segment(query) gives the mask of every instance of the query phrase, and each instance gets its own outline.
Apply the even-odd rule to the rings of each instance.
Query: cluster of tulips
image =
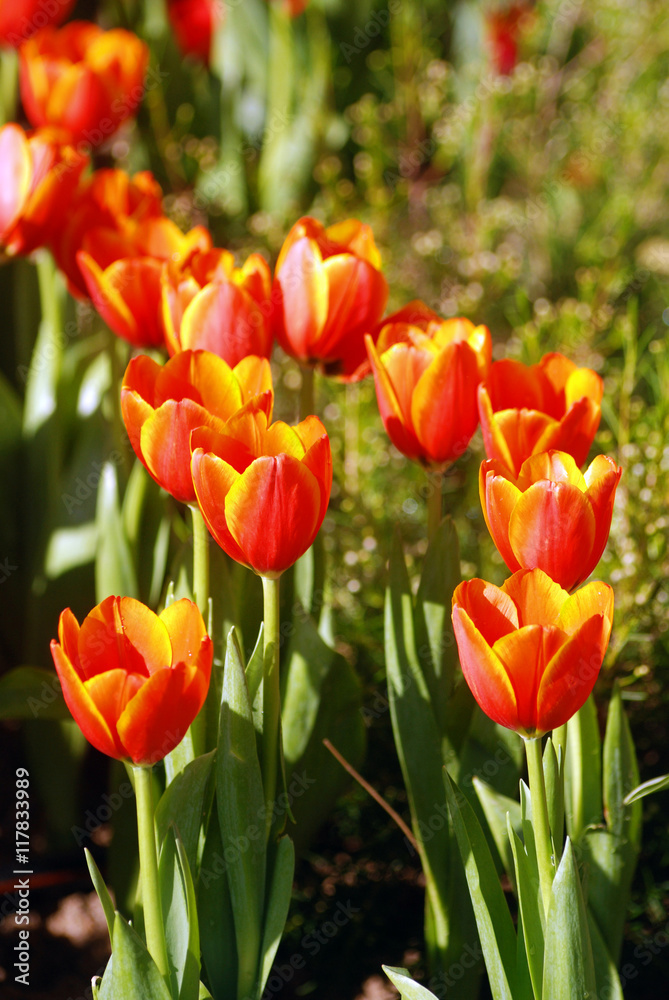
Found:
[[[144,880],[147,944],[161,975],[168,975],[159,901],[150,899],[155,861],[146,828],[146,770],[175,750],[204,706],[212,672],[213,647],[202,617],[207,611],[206,529],[227,556],[262,577],[265,595],[262,779],[268,816],[277,792],[281,757],[277,580],[312,546],[328,509],[333,475],[329,435],[318,417],[307,411],[295,427],[272,419],[274,401],[270,357],[275,342],[305,369],[349,383],[373,375],[380,414],[391,443],[406,457],[423,465],[431,480],[427,533],[433,539],[442,520],[441,476],[466,450],[480,422],[487,457],[480,469],[480,498],[489,532],[512,576],[500,587],[476,578],[457,585],[452,597],[452,620],[464,677],[488,717],[532,742],[569,721],[591,693],[607,648],[613,620],[613,592],[605,583],[585,583],[606,547],[621,468],[601,455],[582,473],[598,427],[603,386],[600,376],[554,352],[530,367],[509,359],[493,362],[490,331],[463,318],[444,319],[417,300],[384,317],[389,292],[371,229],[354,218],[326,227],[311,216],[297,220],[280,250],[273,273],[262,255],[253,253],[240,267],[201,225],[184,234],[163,212],[161,189],[152,174],[90,168],[91,152],[136,113],[144,91],[149,57],[147,46],[130,32],[74,22],[23,33],[19,50],[21,97],[32,133],[12,122],[0,129],[0,246],[6,258],[49,249],[73,296],[91,302],[112,331],[135,349],[120,387],[122,417],[134,452],[155,482],[193,512],[195,542],[194,597],[169,604],[159,615],[130,597],[109,596],[79,624],[69,608],[62,613],[52,653],[67,704],[88,740],[101,751],[133,766],[142,807],[140,853],[150,875]],[[169,6],[183,46],[204,58],[210,47],[214,8],[175,2]],[[163,348],[170,358],[162,363],[139,350]],[[18,28],[1,24],[0,37],[11,44]],[[537,814],[537,836],[547,844],[545,823]],[[55,3],[55,19],[66,16],[71,5]]]

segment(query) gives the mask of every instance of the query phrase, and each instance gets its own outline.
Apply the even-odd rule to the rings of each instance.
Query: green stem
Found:
[[[553,852],[551,842],[547,801],[543,767],[541,738],[531,739],[524,738],[528,768],[532,812],[532,823],[535,835],[537,858],[544,911],[548,915],[552,884],[555,871],[552,859]]]
[[[266,832],[268,840],[270,835],[276,792],[278,765],[280,706],[280,678],[279,671],[280,629],[279,587],[280,578],[272,579],[262,576],[264,601],[264,656],[263,679],[263,729],[262,746],[263,780],[266,810]]]
[[[427,470],[428,487],[427,496],[427,521],[428,543],[432,541],[436,534],[442,519],[442,486],[443,474],[441,471]]]
[[[194,599],[206,623],[208,616],[209,594],[209,533],[200,509],[195,504],[191,505],[193,536],[193,581]]]
[[[313,368],[304,366],[300,369],[302,378],[300,389],[300,421],[315,413],[315,394],[314,390],[315,374]]]
[[[169,968],[164,931],[158,872],[158,864],[154,826],[154,814],[152,798],[152,778],[151,767],[133,766],[137,810],[139,855],[143,912],[147,947],[161,975],[167,980]]]
[[[121,409],[121,392],[124,368],[119,357],[119,339],[111,330],[107,328],[107,345],[111,369],[112,424],[112,436],[115,449],[121,457],[121,468],[126,474],[128,462],[127,456],[128,440]]]
[[[1,95],[0,118],[0,126],[16,119],[16,109],[18,74],[18,58],[17,51],[11,48],[4,48],[0,56],[0,91]]]
[[[295,70],[293,24],[289,13],[281,3],[270,3],[268,12],[269,22],[269,44],[267,77],[266,118],[265,135],[258,168],[258,192],[261,208],[270,212],[286,212],[298,193],[294,191],[286,156],[287,133],[294,119],[293,104],[295,85]]]

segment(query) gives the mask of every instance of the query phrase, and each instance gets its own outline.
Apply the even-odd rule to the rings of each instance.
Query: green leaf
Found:
[[[63,699],[60,681],[55,671],[27,666],[19,666],[0,677],[0,718],[13,719],[46,719],[71,720],[71,715]]]
[[[238,996],[243,997],[254,994],[260,953],[265,887],[265,805],[252,711],[241,652],[233,628],[228,638],[224,673],[216,772],[216,785],[218,816],[227,869],[234,918],[239,966],[238,975]]]
[[[175,1000],[158,970],[143,941],[117,911],[115,915],[112,952],[112,959],[106,970],[100,991],[100,1000],[118,1000],[125,997],[135,1000]]]
[[[167,787],[156,807],[155,820],[159,846],[162,845],[171,822],[176,826],[185,849],[191,873],[197,873],[198,865],[198,849],[201,828],[206,828],[214,790],[211,779],[216,755],[216,750],[193,760],[181,771]]]
[[[444,770],[445,788],[457,840],[464,866],[491,988],[495,1000],[519,1000],[516,953],[517,949],[516,935],[508,908],[485,836],[475,815],[466,798]]]
[[[138,597],[137,581],[130,547],[124,530],[118,496],[117,471],[114,462],[106,462],[103,467],[98,488],[96,511],[96,521],[98,532],[98,549],[95,568],[96,592],[96,600],[100,602],[110,595],[118,595]]]
[[[620,978],[615,964],[610,954],[605,941],[600,931],[596,920],[588,906],[587,915],[589,932],[592,947],[594,968],[597,989],[596,997],[604,997],[608,1000],[624,1000]]]
[[[418,658],[430,693],[431,701],[439,729],[446,732],[448,715],[448,702],[454,688],[456,667],[458,663],[457,652],[451,617],[451,602],[453,591],[461,579],[459,547],[457,534],[451,518],[445,518],[427,548],[415,606],[416,643]]]
[[[227,864],[221,839],[217,811],[212,810],[205,840],[197,890],[200,936],[203,963],[207,974],[207,979],[214,997],[237,997],[237,956],[234,919],[227,873]]]
[[[200,974],[200,952],[198,922],[192,878],[183,846],[180,847],[175,827],[170,825],[161,850],[159,865],[159,878],[162,912],[169,967],[170,982],[172,995],[180,1000],[197,1000]]]
[[[603,752],[603,788],[604,814],[608,828],[613,834],[629,843],[630,853],[637,854],[640,846],[641,818],[641,807],[637,805],[631,808],[625,802],[626,795],[639,784],[639,774],[635,749],[628,721],[624,711],[619,687],[615,685],[608,712]]]
[[[601,747],[596,708],[591,695],[583,706],[568,722],[567,729],[565,764],[565,812],[567,831],[573,843],[577,843],[588,825],[601,823],[603,809],[601,763]]]
[[[649,780],[639,785],[627,794],[624,800],[624,805],[629,805],[649,795],[669,788],[669,773]]]
[[[564,853],[554,879],[546,924],[542,1000],[573,1000],[597,996],[592,951],[585,908],[571,840],[567,837]]]
[[[111,940],[112,942],[115,917],[113,904],[105,883],[94,859],[87,847],[84,851],[89,872],[96,892],[101,904],[107,925],[111,944]]]
[[[555,855],[558,860],[561,856],[564,839],[564,781],[562,763],[562,747],[558,746],[557,755],[551,737],[546,740],[543,757],[543,767],[550,829],[553,842]]]
[[[408,970],[400,968],[382,965],[383,970],[399,992],[403,1000],[437,1000],[434,994],[410,977]]]
[[[254,704],[263,679],[264,653],[264,623],[261,624],[255,646],[246,666],[246,675],[249,692],[249,700]]]
[[[526,957],[535,1000],[541,1000],[544,958],[544,932],[545,916],[540,894],[537,875],[528,857],[524,846],[513,827],[509,816],[507,816],[508,834],[515,868],[517,892],[521,917],[522,932],[524,937]]]
[[[53,531],[49,539],[45,559],[45,573],[49,579],[55,579],[74,568],[85,565],[93,561],[96,554],[98,542],[98,528],[95,522],[89,522],[70,528],[59,528]]]
[[[293,844],[289,837],[283,835],[278,842],[270,879],[269,894],[264,922],[264,929],[256,996],[256,1000],[260,1000],[267,980],[284,930],[290,903],[295,865],[295,853]]]
[[[502,794],[475,776],[472,782],[494,840],[505,870],[511,880],[515,891],[515,869],[512,849],[508,833],[507,817],[509,816],[512,828],[518,832],[521,828],[521,811],[518,802]]]

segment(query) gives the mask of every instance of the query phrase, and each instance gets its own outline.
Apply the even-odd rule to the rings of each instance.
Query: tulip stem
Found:
[[[532,825],[534,830],[539,874],[544,911],[548,915],[553,880],[555,872],[549,822],[548,808],[542,758],[542,743],[541,738],[530,739],[524,738],[527,761],[532,811]]]
[[[152,768],[138,765],[133,766],[137,813],[139,855],[143,912],[147,947],[162,977],[167,981],[169,968],[163,922],[154,821],[154,814],[152,796]]]
[[[121,394],[124,372],[119,356],[119,337],[108,328],[107,333],[108,340],[107,342],[111,371],[112,421],[112,433],[114,445],[121,458],[121,468],[127,472],[127,454],[128,440],[121,409]]]
[[[279,671],[280,627],[279,578],[273,579],[262,576],[264,600],[264,655],[263,678],[263,736],[262,740],[263,778],[266,812],[266,833],[269,840],[274,810],[278,769],[280,723],[280,678]]]
[[[199,507],[191,505],[193,535],[193,597],[205,621],[207,622],[209,598],[209,533]]]
[[[440,471],[428,470],[427,475],[427,521],[428,543],[432,541],[436,534],[442,519],[442,487],[443,473]]]

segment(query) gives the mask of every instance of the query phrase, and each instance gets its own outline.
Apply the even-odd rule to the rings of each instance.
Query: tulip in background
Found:
[[[595,568],[605,548],[611,524],[616,490],[622,471],[611,458],[597,456],[583,475],[572,457],[565,452],[551,451],[532,456],[524,462],[517,478],[511,475],[505,465],[495,458],[483,461],[480,471],[480,498],[486,522],[496,546],[511,572],[521,569],[541,569],[565,590],[571,590],[585,580]]]
[[[379,408],[386,431],[396,448],[409,458],[429,467],[443,469],[464,453],[478,425],[477,388],[490,367],[492,350],[490,334],[485,326],[476,326],[467,319],[443,319],[419,302],[413,302],[384,320],[375,345],[371,336],[367,335],[366,344],[375,380]]]
[[[37,31],[49,25],[60,24],[71,13],[75,0],[52,0],[48,4],[43,0],[0,0],[0,45],[17,48]]]
[[[613,593],[610,586],[597,582],[590,583],[571,596],[539,569],[518,571],[499,588],[477,579],[461,583],[453,594],[453,622],[463,674],[481,708],[497,723],[533,739],[567,722],[585,702],[596,681],[608,643],[613,619]]]
[[[380,270],[381,260],[369,227],[353,219],[326,228],[314,218],[304,217],[292,227],[282,247],[277,261],[272,293],[274,332],[281,347],[303,365],[318,368],[325,374],[351,381],[366,373],[364,335],[376,330],[386,305],[389,288]]]
[[[272,345],[272,334],[270,324],[271,300],[271,275],[269,267],[263,257],[256,253],[250,255],[241,268],[235,267],[233,255],[226,250],[213,249],[194,253],[189,257],[176,261],[168,259],[164,265],[162,279],[162,312],[166,344],[170,355],[185,349],[204,349],[216,353],[232,366],[248,355],[270,357]]]
[[[28,119],[35,126],[50,126],[59,130],[74,144],[81,142],[96,148],[115,134],[122,122],[135,115],[144,94],[144,81],[149,59],[148,46],[131,32],[121,29],[105,31],[91,22],[74,21],[62,28],[46,27],[24,43],[19,50],[21,99]]]
[[[60,616],[58,641],[52,640],[51,651],[67,705],[86,738],[100,751],[114,758],[127,760],[136,765],[152,765],[163,759],[182,739],[204,702],[209,684],[214,649],[197,607],[186,599],[175,602],[158,615],[133,598],[109,597],[89,613],[81,626],[68,608]]]
[[[61,144],[49,130],[39,130],[28,136],[19,125],[12,123],[0,128],[0,248],[6,255],[27,254],[47,243],[50,237],[63,223],[69,200],[88,161],[87,157],[70,146]]]
[[[225,3],[220,0],[167,0],[167,11],[169,20],[178,45],[183,54],[201,60],[205,65],[209,65],[212,41],[215,30],[224,19],[225,13]]]
[[[182,351],[162,366],[145,355],[131,359],[124,376],[121,397],[123,418],[133,449],[154,480],[181,502],[194,504],[196,500],[190,468],[191,453],[190,436],[196,427],[211,427],[220,433],[225,432],[227,421],[239,410],[251,401],[270,417],[272,406],[272,386],[269,362],[265,359],[248,356],[233,369],[217,355],[203,351]]]
[[[329,438],[319,419],[312,415],[294,427],[279,421],[270,425],[266,411],[251,405],[229,421],[222,434],[208,426],[195,430],[191,436],[193,480],[198,503],[211,534],[229,556],[264,577],[277,578],[303,555],[314,541],[327,510],[332,482],[332,462]]]
[[[518,361],[506,359],[495,362],[491,367],[488,377],[479,389],[479,410],[484,443],[488,458],[496,458],[503,462],[513,474],[518,475],[523,462],[532,455],[549,450],[561,450],[571,454],[579,467],[585,462],[600,421],[603,384],[601,377],[591,369],[579,367],[559,352],[544,355],[539,364],[527,366]]]

